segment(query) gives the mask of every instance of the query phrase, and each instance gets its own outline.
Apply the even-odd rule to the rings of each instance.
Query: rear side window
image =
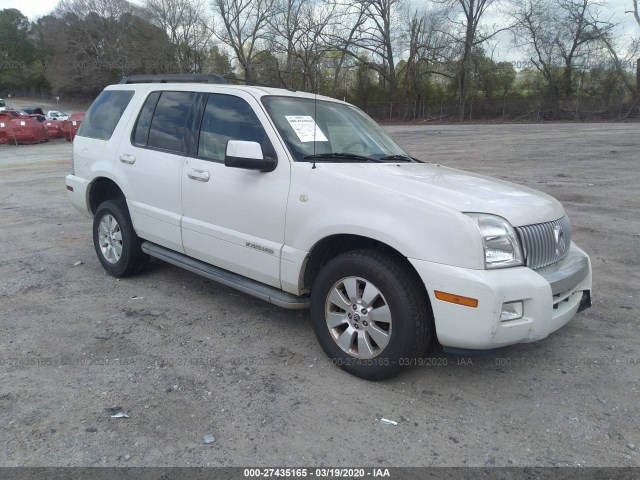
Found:
[[[109,140],[134,94],[134,91],[114,90],[106,90],[101,93],[91,106],[86,115],[77,134],[79,136],[93,138],[103,140]]]
[[[187,153],[188,145],[187,140],[190,134],[193,118],[193,106],[198,94],[193,92],[173,92],[169,91],[161,93],[153,111],[147,135],[144,130],[146,119],[150,113],[153,100],[150,96],[139,116],[138,121],[140,132],[138,138],[138,125],[135,131],[134,138],[140,141],[139,146],[185,155]],[[146,136],[146,145],[143,143]]]
[[[227,142],[233,140],[251,141],[260,143],[263,147],[263,151],[267,154],[275,156],[275,152],[271,153],[272,148],[261,124],[250,105],[244,100],[235,96],[220,94],[210,94],[202,120],[198,145],[198,157],[216,161],[224,162]]]
[[[137,146],[146,147],[147,145],[152,118],[159,98],[160,98],[160,92],[155,92],[150,94],[145,103],[138,117],[132,136],[132,144]]]

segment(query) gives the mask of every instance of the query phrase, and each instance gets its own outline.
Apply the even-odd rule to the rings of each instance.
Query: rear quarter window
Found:
[[[150,124],[147,142],[147,148],[155,149],[183,155],[187,153],[188,147],[187,143],[193,118],[193,106],[198,94],[193,92],[171,91],[163,91],[157,103]]]
[[[147,98],[139,114],[134,128],[131,135],[131,143],[136,146],[185,156],[188,150],[194,114],[195,101],[200,94],[194,92],[176,91],[152,92]]]
[[[109,140],[111,137],[126,108],[134,95],[134,91],[120,90],[104,90],[93,103],[87,112],[84,120],[77,134],[79,136],[103,140]]]

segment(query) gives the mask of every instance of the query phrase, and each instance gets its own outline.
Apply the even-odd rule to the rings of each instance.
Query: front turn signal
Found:
[[[465,306],[473,308],[477,308],[478,304],[478,300],[473,298],[457,295],[440,291],[435,291],[435,297],[439,300],[447,302]]]

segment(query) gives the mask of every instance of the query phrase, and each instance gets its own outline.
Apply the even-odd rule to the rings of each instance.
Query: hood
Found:
[[[402,195],[413,197],[419,201],[435,204],[462,212],[488,213],[503,217],[516,227],[556,220],[565,214],[562,205],[554,198],[541,192],[505,181],[433,164],[415,163],[388,163],[382,164],[360,163],[317,163],[318,170],[340,177],[347,177],[352,181],[364,183],[380,192],[386,191],[389,196]]]

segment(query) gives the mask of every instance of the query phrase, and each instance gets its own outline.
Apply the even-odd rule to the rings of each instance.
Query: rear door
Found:
[[[115,167],[117,179],[121,179],[123,189],[127,195],[127,200],[133,223],[137,233],[140,237],[180,252],[184,253],[181,235],[182,202],[181,197],[181,177],[185,156],[192,141],[195,102],[199,94],[187,91],[150,91],[147,96],[137,118],[133,118],[129,130],[132,135],[123,137]]]
[[[274,286],[280,287],[280,260],[284,238],[286,206],[290,181],[290,165],[285,153],[270,127],[266,116],[257,100],[245,91],[225,89],[224,93],[213,93],[203,96],[205,106],[201,118],[198,140],[192,153],[185,160],[185,167],[182,175],[183,223],[183,243],[187,254],[220,267]],[[264,155],[279,158],[275,171],[265,172],[227,167],[223,164],[228,140],[254,141],[261,144]]]
[[[135,92],[132,88],[118,89],[108,87],[98,96],[89,109],[73,143],[73,152],[76,175],[83,178],[107,177],[113,179],[113,169],[122,137],[127,131],[128,119],[133,115],[137,107],[134,97]]]

